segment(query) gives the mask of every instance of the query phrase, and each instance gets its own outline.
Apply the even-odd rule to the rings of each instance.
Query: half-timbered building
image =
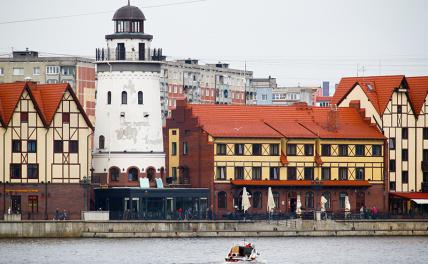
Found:
[[[24,219],[52,219],[58,211],[66,211],[69,219],[80,219],[80,212],[87,207],[89,196],[87,183],[90,175],[91,159],[91,137],[93,128],[74,92],[68,84],[39,84],[31,82],[15,82],[17,83],[0,84],[0,111],[1,129],[0,146],[2,153],[0,163],[0,183],[2,187],[0,191],[0,211],[4,214],[19,214]]]
[[[428,103],[426,99],[428,90],[428,77],[406,77],[402,75],[392,76],[352,77],[342,78],[336,90],[332,103],[341,107],[352,106],[361,106],[366,117],[381,130],[388,139],[389,172],[388,176],[391,199],[390,207],[391,213],[404,214],[409,213],[411,209],[423,209],[424,203],[428,203]]]
[[[311,212],[321,209],[321,195],[327,200],[326,211],[338,213],[345,211],[345,196],[349,199],[352,211],[359,211],[361,207],[376,207],[382,211],[387,209],[384,153],[385,139],[378,129],[362,116],[359,109],[349,108],[333,108],[309,107],[305,103],[289,106],[238,106],[216,105],[192,105],[180,100],[171,117],[167,119],[164,133],[166,145],[168,181],[170,187],[193,187],[210,188],[211,194],[210,199],[213,210],[218,216],[241,210],[241,197],[244,186],[251,195],[252,206],[250,213],[267,213],[268,187],[272,188],[276,207],[275,211],[279,213],[295,213],[299,198],[304,211]]]

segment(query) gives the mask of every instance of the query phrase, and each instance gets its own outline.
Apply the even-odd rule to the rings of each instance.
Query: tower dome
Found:
[[[114,15],[112,20],[115,21],[121,20],[124,21],[146,21],[145,17],[143,13],[139,8],[135,6],[131,6],[129,1],[128,0],[128,5],[122,7],[117,10]]]

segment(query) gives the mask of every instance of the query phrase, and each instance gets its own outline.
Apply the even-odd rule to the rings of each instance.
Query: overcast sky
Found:
[[[147,33],[154,35],[153,47],[162,47],[164,53],[172,58],[198,58],[202,62],[228,61],[234,67],[243,69],[246,60],[248,69],[254,71],[254,77],[277,76],[278,83],[284,85],[321,85],[321,81],[326,80],[336,84],[342,76],[355,76],[359,64],[359,75],[397,74],[416,75],[428,75],[428,1],[423,0],[209,0],[173,6],[153,7],[155,5],[180,2],[187,0],[149,0],[141,1],[131,0],[131,4],[141,7],[147,19],[145,26]],[[10,52],[12,47],[16,50],[27,48],[48,53],[94,56],[94,48],[104,46],[104,35],[112,33],[113,29],[112,17],[115,10],[127,4],[127,0],[0,0],[0,53]],[[57,19],[4,24],[9,21],[97,12],[107,13]]]

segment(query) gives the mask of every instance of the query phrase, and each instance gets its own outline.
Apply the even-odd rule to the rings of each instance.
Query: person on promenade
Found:
[[[57,208],[55,212],[54,219],[55,220],[59,220],[60,216],[59,209]]]
[[[360,211],[360,219],[364,219],[364,215],[365,211],[364,206],[361,206]]]
[[[182,213],[183,211],[181,207],[177,209],[178,216],[178,220],[182,220]]]

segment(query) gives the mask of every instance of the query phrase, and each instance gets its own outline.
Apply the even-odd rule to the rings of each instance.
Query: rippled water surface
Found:
[[[106,264],[113,263],[117,264],[132,263],[224,263],[224,258],[230,248],[230,246],[242,240],[231,238],[190,238],[188,239],[18,239],[14,240],[8,239],[0,240],[0,263],[101,263]],[[428,237],[370,237],[364,238],[247,238],[246,240],[255,243],[257,249],[261,254],[257,263],[396,263],[428,263]]]

